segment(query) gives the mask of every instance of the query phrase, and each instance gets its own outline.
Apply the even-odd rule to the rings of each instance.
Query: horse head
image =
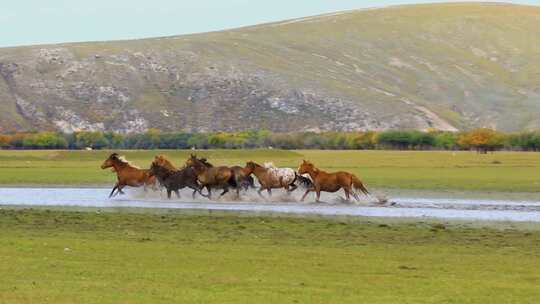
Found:
[[[252,161],[250,161],[246,163],[245,167],[246,175],[248,175],[252,174],[257,167],[261,167],[259,165]]]
[[[187,160],[185,164],[186,167],[194,167],[198,166],[203,165],[201,161],[198,159],[196,155],[192,154],[191,154],[189,158]]]
[[[118,153],[112,153],[103,163],[101,166],[102,170],[103,169],[109,168],[114,166],[114,163],[118,161],[119,155]]]
[[[303,160],[303,161],[300,165],[298,169],[298,173],[301,175],[314,171],[314,167],[313,163],[309,162],[310,161]]]
[[[172,163],[172,162],[167,159],[164,155],[156,155],[153,162],[162,167],[164,167],[170,170],[176,170],[176,168]]]

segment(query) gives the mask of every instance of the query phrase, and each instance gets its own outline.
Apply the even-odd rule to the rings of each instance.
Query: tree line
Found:
[[[262,148],[295,149],[385,149],[412,150],[476,150],[483,153],[498,150],[533,151],[540,151],[540,131],[536,131],[513,133],[504,133],[489,129],[481,128],[463,132],[454,132],[405,130],[353,132],[329,132],[275,133],[263,130],[257,131],[202,133],[192,133],[178,132],[170,133],[153,130],[139,134],[122,134],[110,132],[78,132],[74,133],[42,132],[13,133],[0,135],[0,148],[7,149],[188,149],[192,148],[201,149],[245,149]]]

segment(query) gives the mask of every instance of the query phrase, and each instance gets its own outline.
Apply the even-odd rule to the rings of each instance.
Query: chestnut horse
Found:
[[[318,203],[320,199],[320,191],[329,192],[336,192],[342,188],[344,189],[347,201],[349,201],[351,193],[357,201],[359,197],[353,189],[358,189],[366,195],[370,193],[365,187],[361,181],[353,174],[341,171],[340,172],[330,173],[317,169],[312,163],[304,160],[298,170],[298,174],[309,174],[313,182],[313,187],[312,187],[306,191],[301,200],[302,202],[310,191],[315,191]]]
[[[194,169],[198,180],[201,185],[207,189],[208,193],[208,197],[211,198],[211,188],[220,188],[224,191],[219,195],[222,196],[229,191],[229,187],[237,188],[237,186],[234,173],[231,169],[225,166],[215,167],[210,164],[204,159],[198,159],[193,153],[190,158],[186,162],[186,167],[190,167]]]
[[[285,188],[289,193],[295,190],[298,187],[295,184],[297,177],[296,173],[291,169],[291,173],[287,175],[277,175],[275,171],[270,168],[264,167],[254,162],[251,161],[246,163],[245,169],[244,171],[246,175],[254,174],[257,178],[261,186],[257,193],[262,197],[261,192],[266,189],[270,197],[271,195],[271,189],[280,188]]]
[[[141,169],[132,165],[126,160],[117,153],[113,153],[105,160],[101,166],[102,169],[113,168],[113,172],[116,172],[118,181],[113,188],[109,196],[112,197],[118,193],[123,194],[122,189],[126,186],[137,187],[144,186],[145,190],[147,186],[155,186],[156,182],[156,178],[149,175],[149,170],[145,169]],[[116,194],[114,190],[118,190]]]

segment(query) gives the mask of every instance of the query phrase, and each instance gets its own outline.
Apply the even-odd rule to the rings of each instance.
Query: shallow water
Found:
[[[234,194],[229,194],[216,201],[210,201],[206,198],[198,197],[195,201],[191,197],[191,191],[182,192],[182,198],[166,199],[161,192],[144,192],[138,189],[129,189],[126,195],[108,199],[109,189],[99,188],[0,188],[0,205],[37,206],[65,206],[111,208],[133,207],[142,208],[156,208],[222,210],[250,212],[268,212],[327,215],[417,218],[430,218],[497,221],[534,222],[540,222],[540,199],[508,199],[476,198],[466,199],[462,194],[459,198],[423,197],[394,197],[388,198],[386,203],[381,203],[375,198],[363,198],[361,202],[357,204],[347,203],[336,194],[326,194],[322,197],[323,203],[299,203],[299,198],[302,193],[298,190],[292,196],[275,190],[271,199],[262,199],[253,191],[242,194],[241,199],[236,198]],[[314,197],[311,193],[307,201],[313,201]]]

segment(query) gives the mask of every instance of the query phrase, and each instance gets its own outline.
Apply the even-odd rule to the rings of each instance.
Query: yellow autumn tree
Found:
[[[486,128],[478,128],[465,133],[461,134],[458,139],[458,143],[461,147],[468,148],[474,148],[477,152],[485,154],[488,151],[493,151],[500,148],[504,145],[504,135],[492,129]]]

